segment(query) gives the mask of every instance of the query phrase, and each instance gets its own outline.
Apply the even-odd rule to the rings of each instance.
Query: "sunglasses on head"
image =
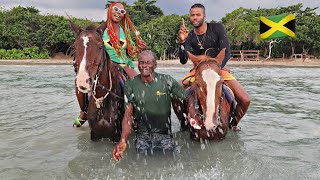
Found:
[[[120,9],[119,7],[115,6],[113,6],[112,9],[116,12],[120,12],[122,14],[126,14],[126,10],[124,9]]]

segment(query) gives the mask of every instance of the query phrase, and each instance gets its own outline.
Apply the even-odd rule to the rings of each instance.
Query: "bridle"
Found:
[[[107,62],[107,55],[105,46],[104,45],[99,46],[99,49],[102,50],[102,59],[101,59],[96,73],[95,78],[92,85],[93,86],[92,88],[93,90],[91,94],[95,101],[96,106],[99,110],[103,105],[103,102],[107,97],[110,94],[122,100],[124,99],[112,91],[111,91],[113,86],[111,73],[110,68],[111,67],[107,67],[107,71],[109,78],[109,82],[110,86],[107,88],[99,83],[99,78]],[[96,88],[99,87],[103,90],[107,91],[107,93],[103,96],[99,98],[96,97]],[[87,32],[94,32],[98,35],[102,42],[102,36],[97,32],[93,30],[84,30],[77,36],[80,37],[82,33]],[[76,70],[76,65],[74,61],[75,72]]]
[[[206,115],[202,112],[201,112],[199,108],[200,108],[200,104],[198,99],[197,90],[199,88],[200,88],[198,84],[195,81],[195,86],[196,86],[194,90],[195,97],[194,100],[196,114],[194,115],[198,116],[203,122],[206,118]],[[221,104],[224,96],[223,85],[221,88],[221,93],[218,106],[218,115],[217,120],[220,125],[221,123],[221,112],[220,114]],[[217,62],[213,61],[204,61],[200,63],[195,67],[196,71],[197,71],[200,66],[207,65],[206,68],[207,69],[209,69],[211,67],[208,65],[213,64],[219,67],[220,69],[220,65]]]

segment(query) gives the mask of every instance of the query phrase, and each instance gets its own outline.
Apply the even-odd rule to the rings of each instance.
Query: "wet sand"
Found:
[[[307,60],[303,61],[302,60],[286,59],[269,59],[271,60],[249,61],[235,61],[231,60],[228,62],[228,66],[231,67],[249,67],[247,68],[254,67],[311,67],[309,68],[316,67],[320,68],[320,59]],[[0,65],[72,65],[72,60],[71,58],[69,59],[34,59],[36,60],[31,59],[9,60],[0,60]],[[158,67],[166,67],[179,66],[183,67],[190,66],[191,68],[192,64],[189,60],[186,65],[183,66],[180,64],[179,60],[158,60],[157,63],[158,63]],[[137,61],[135,61],[134,64],[137,65]]]

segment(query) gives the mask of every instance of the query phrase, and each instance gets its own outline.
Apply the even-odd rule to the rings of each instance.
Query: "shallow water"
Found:
[[[145,156],[135,154],[132,138],[124,159],[119,162],[112,160],[111,151],[114,144],[107,140],[92,143],[89,136],[89,128],[87,123],[81,128],[73,128],[72,124],[79,111],[74,93],[74,74],[72,66],[66,65],[58,66],[0,66],[0,92],[1,96],[0,107],[0,175],[1,179],[291,179],[320,179],[320,173],[320,120],[320,68],[233,68],[232,72],[243,85],[250,94],[252,101],[249,111],[240,124],[242,131],[235,133],[230,131],[223,141],[205,142],[201,143],[190,140],[188,133],[178,131],[179,127],[177,119],[173,116],[173,127],[174,135],[180,151],[174,155],[157,154]],[[189,69],[173,68],[157,69],[158,72],[169,74],[180,80]]]

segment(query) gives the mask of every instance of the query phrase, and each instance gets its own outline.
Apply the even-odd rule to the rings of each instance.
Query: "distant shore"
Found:
[[[303,60],[285,59],[269,59],[271,60],[249,61],[234,61],[230,60],[228,63],[229,68],[230,67],[249,67],[247,68],[254,67],[308,67],[312,68],[313,67],[320,68],[320,59],[301,61]],[[10,60],[0,60],[0,65],[72,65],[72,60],[71,58],[69,59],[32,59]],[[159,60],[157,61],[158,65],[158,67],[170,67],[174,66],[175,67],[179,66],[184,67],[192,67],[192,65],[191,61],[188,61],[187,65],[181,66],[180,61],[176,59],[177,60]],[[134,64],[137,65],[137,61],[135,61]]]

